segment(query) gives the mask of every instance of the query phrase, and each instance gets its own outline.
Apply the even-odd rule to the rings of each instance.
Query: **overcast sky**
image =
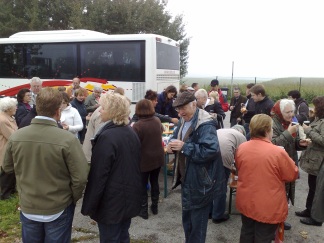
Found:
[[[273,0],[269,1],[257,0],[168,0],[167,8],[173,14],[183,14],[186,25],[186,31],[191,40],[189,48],[189,61],[187,77],[194,76],[225,76],[230,77],[232,72],[232,63],[234,60],[234,77],[307,77],[324,77],[324,17],[323,8],[324,2],[319,0],[314,1],[310,0]]]

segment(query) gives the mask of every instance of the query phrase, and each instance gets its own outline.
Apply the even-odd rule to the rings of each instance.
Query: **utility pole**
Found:
[[[234,61],[232,61],[232,71],[231,84],[231,96],[232,98],[233,90],[233,79],[234,65]]]
[[[300,78],[299,91],[300,93],[301,87],[301,78],[302,80],[301,76]]]

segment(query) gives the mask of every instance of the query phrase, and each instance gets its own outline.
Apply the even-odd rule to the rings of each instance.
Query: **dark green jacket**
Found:
[[[288,130],[285,130],[281,123],[279,118],[275,115],[273,118],[273,132],[272,143],[275,145],[279,146],[283,146],[285,150],[288,154],[289,156],[296,164],[298,167],[298,157],[297,150],[300,150],[305,149],[299,145],[300,138],[297,132],[296,137],[293,137]],[[289,198],[294,206],[295,192],[295,182],[293,181],[294,182],[289,182],[285,184],[288,200]]]
[[[320,119],[316,118],[310,125],[309,127],[305,129],[305,133],[307,137],[308,138],[312,140],[312,144],[308,145],[306,150],[302,152],[302,154],[300,160],[300,166],[303,170],[309,174],[317,176],[318,173],[320,168],[323,163],[324,159],[324,118]]]
[[[57,127],[57,125],[54,121],[34,118],[30,125],[15,132],[9,139],[2,167],[6,173],[10,173],[15,172],[17,183],[17,189],[19,194],[20,206],[23,212],[29,214],[50,215],[55,214],[63,210],[72,203],[76,203],[81,197],[87,180],[88,164],[81,147],[81,144],[73,134]]]

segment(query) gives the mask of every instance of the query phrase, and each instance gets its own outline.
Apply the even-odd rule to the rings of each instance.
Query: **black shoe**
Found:
[[[320,226],[322,226],[322,223],[320,222],[318,222],[311,218],[302,218],[304,219],[300,219],[300,222],[307,225]]]
[[[304,209],[306,210],[300,211],[295,212],[295,215],[299,217],[310,217],[310,211],[308,209]]]
[[[139,216],[144,219],[147,220],[148,218],[148,212],[144,213],[146,212],[142,212],[137,216]]]
[[[141,208],[141,210],[138,216],[139,216],[144,219],[146,219],[144,220],[148,219],[148,207],[147,203],[144,203]]]
[[[212,214],[210,212],[208,219],[212,219]]]
[[[154,215],[157,215],[158,213],[158,205],[156,204],[152,204],[151,206],[151,210]]]
[[[286,222],[284,222],[284,230],[290,230],[291,228],[291,224],[290,224]]]
[[[212,222],[216,224],[218,224],[226,221],[230,218],[229,214],[224,214],[222,218],[218,219],[212,219]]]

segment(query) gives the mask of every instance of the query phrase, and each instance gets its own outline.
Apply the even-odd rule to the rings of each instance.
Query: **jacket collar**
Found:
[[[56,121],[46,119],[34,118],[33,120],[32,118],[31,124],[36,124],[45,125],[49,125],[57,127],[57,122],[54,122]]]

